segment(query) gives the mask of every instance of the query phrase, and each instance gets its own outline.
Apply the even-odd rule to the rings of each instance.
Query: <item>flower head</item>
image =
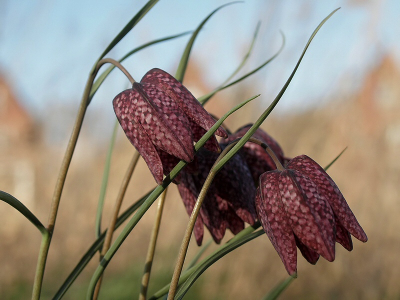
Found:
[[[244,229],[244,222],[254,225],[256,214],[253,201],[256,190],[248,167],[246,163],[240,155],[235,155],[232,159],[228,161],[216,176],[207,193],[202,205],[194,227],[194,232],[197,244],[201,246],[204,232],[204,225],[207,227],[216,243],[220,242],[224,236],[226,229],[230,229],[233,234],[237,234]],[[202,187],[218,155],[202,148],[197,154],[198,160],[198,171],[195,175],[183,170],[181,173],[181,183],[177,186],[188,214],[191,214]],[[222,149],[226,145],[221,145]]]
[[[257,144],[253,143],[247,143],[241,148],[240,152],[247,163],[250,169],[253,178],[257,186],[258,180],[261,174],[267,171],[276,169],[275,164],[271,158],[261,146]],[[258,128],[255,132],[252,137],[268,145],[273,151],[282,164],[285,164],[288,160],[284,155],[283,151],[279,144],[268,134],[264,131],[262,129]],[[221,142],[225,143],[229,143],[239,138],[243,137],[252,126],[254,124],[248,124],[238,129],[234,134],[230,134],[227,139],[222,139]]]
[[[132,88],[122,92],[114,98],[113,105],[116,115],[127,137],[143,157],[147,164],[157,183],[161,184],[163,174],[167,174],[180,159],[190,163],[194,158],[195,153],[193,144],[201,138],[203,134],[214,125],[215,121],[205,110],[195,98],[182,84],[169,74],[159,69],[152,69],[144,75],[140,83],[135,82]],[[220,150],[214,135],[204,146],[207,150],[219,152]],[[223,128],[219,128],[215,133],[223,137],[228,136]]]
[[[335,258],[335,241],[341,243],[347,250],[352,251],[352,241],[349,233],[361,241],[366,242],[367,236],[357,221],[355,217],[337,186],[329,176],[317,163],[307,156],[303,155],[294,158],[287,164],[286,169],[266,172],[260,176],[260,183],[256,196],[256,210],[263,227],[272,243],[282,260],[288,273],[292,276],[297,270],[297,254],[296,245],[309,263],[315,264],[320,255],[332,262]]]

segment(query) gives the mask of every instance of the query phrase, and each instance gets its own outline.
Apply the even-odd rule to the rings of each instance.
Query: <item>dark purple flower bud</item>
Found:
[[[362,241],[366,241],[367,237],[351,211],[335,183],[318,164],[307,156],[303,155],[290,160],[285,170],[268,171],[260,176],[260,183],[255,200],[257,213],[264,229],[283,262],[286,269],[290,275],[294,274],[297,268],[296,245],[308,262],[315,264],[320,255],[332,262],[335,258],[335,241],[340,242],[346,250],[352,251],[352,243],[349,232]]]
[[[114,98],[113,105],[116,115],[126,135],[130,141],[140,153],[146,162],[157,183],[162,183],[162,174],[167,174],[180,159],[190,163],[194,158],[194,142],[198,141],[201,136],[214,125],[215,121],[187,89],[182,84],[169,74],[159,69],[151,69],[142,79],[140,83],[134,83],[132,89],[125,90]],[[214,135],[204,146],[212,151],[220,151]],[[226,133],[221,126],[215,133],[226,138]]]
[[[203,236],[203,223],[208,229],[215,242],[219,244],[225,234],[226,228],[230,229],[233,234],[239,233],[244,227],[244,222],[251,224],[255,224],[256,214],[253,201],[255,193],[255,187],[249,170],[246,163],[240,155],[235,155],[220,171],[216,176],[208,191],[203,203],[195,225],[194,233],[198,245],[201,245]],[[198,166],[198,171],[195,175],[184,170],[181,173],[181,181],[178,188],[182,199],[189,215],[192,211],[201,189],[218,155],[202,148],[197,154]],[[221,144],[221,148],[226,147]]]
[[[275,170],[276,168],[275,164],[271,158],[260,145],[253,143],[248,142],[242,147],[241,152],[249,167],[251,171],[254,181],[258,184],[259,177],[263,173],[270,170]],[[262,129],[258,128],[252,137],[259,140],[264,143],[268,145],[276,155],[282,164],[286,163],[286,159],[284,156],[283,151],[278,143],[269,135],[264,131]],[[230,135],[227,139],[222,139],[220,143],[228,143],[233,141],[244,136],[253,124],[248,124],[238,129],[235,133]]]

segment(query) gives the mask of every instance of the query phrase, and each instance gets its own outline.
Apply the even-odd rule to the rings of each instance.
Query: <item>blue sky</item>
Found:
[[[400,1],[344,1],[250,0],[245,2],[229,6],[220,11],[209,21],[196,42],[192,58],[200,63],[207,75],[206,81],[211,88],[223,81],[240,61],[250,41],[258,21],[262,21],[260,33],[247,69],[254,68],[278,49],[280,42],[279,29],[286,34],[287,44],[282,54],[264,70],[252,77],[262,95],[261,102],[269,103],[279,90],[292,70],[309,36],[321,20],[335,8],[342,7],[324,26],[312,44],[292,83],[279,106],[279,110],[288,111],[317,105],[337,92],[339,83],[346,82],[340,92],[348,92],[359,84],[366,70],[375,64],[381,54],[392,51],[398,59],[400,29],[398,15],[400,11]],[[14,88],[24,105],[40,118],[46,115],[46,108],[55,104],[69,104],[78,105],[88,74],[95,60],[107,45],[146,1],[45,1],[25,0],[15,1],[5,0],[0,5],[0,69]],[[119,58],[133,48],[154,39],[194,29],[212,10],[228,1],[205,1],[165,0],[159,2],[129,35],[110,53],[108,57]],[[149,68],[158,67],[173,74],[188,37],[179,39],[154,46],[127,60],[124,65],[138,81]],[[126,88],[127,80],[115,71],[98,94],[95,106],[99,109],[110,104],[112,98],[122,89]]]

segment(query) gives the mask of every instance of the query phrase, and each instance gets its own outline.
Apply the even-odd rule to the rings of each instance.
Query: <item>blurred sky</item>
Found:
[[[277,93],[291,72],[309,36],[321,20],[337,7],[342,7],[324,26],[312,44],[292,83],[279,106],[280,111],[293,111],[318,104],[336,92],[340,84],[342,90],[350,91],[359,85],[364,73],[377,62],[382,54],[390,52],[400,61],[400,23],[399,18],[400,0],[376,1],[347,1],[249,0],[245,2],[226,7],[213,16],[195,43],[192,59],[198,61],[207,75],[205,79],[210,88],[218,85],[236,68],[247,49],[258,21],[262,22],[259,36],[246,70],[254,68],[276,52],[281,42],[279,30],[284,32],[287,42],[282,54],[278,58],[252,79],[262,95],[261,101],[269,103]],[[36,116],[43,117],[51,105],[66,104],[78,105],[89,72],[94,62],[111,40],[146,2],[142,0],[90,1],[73,1],[1,0],[0,5],[0,71],[10,83],[21,100]],[[124,38],[107,57],[119,58],[132,49],[151,40],[193,29],[214,9],[227,1],[204,0],[200,1],[166,0],[158,3],[128,36]],[[137,81],[148,70],[156,66],[173,74],[189,36],[181,38],[151,47],[123,63]],[[128,82],[119,72],[115,71],[98,94],[98,105],[109,105],[116,94],[127,87]]]

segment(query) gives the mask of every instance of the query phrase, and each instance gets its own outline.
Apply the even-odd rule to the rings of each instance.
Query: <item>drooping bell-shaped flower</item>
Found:
[[[224,166],[216,176],[208,190],[195,224],[194,231],[197,244],[201,245],[204,232],[204,225],[207,227],[216,243],[220,242],[224,236],[227,228],[235,235],[244,229],[244,222],[254,225],[256,214],[253,200],[256,190],[248,167],[241,155],[237,154],[230,160]],[[194,174],[189,173],[184,169],[181,173],[181,181],[178,188],[188,214],[191,214],[202,187],[218,155],[202,148],[197,154],[198,172]],[[221,145],[222,149],[226,145]]]
[[[263,173],[270,170],[275,170],[276,168],[275,164],[271,158],[261,146],[255,143],[248,142],[242,147],[240,151],[247,163],[250,169],[253,178],[256,184],[258,184],[259,176]],[[268,134],[259,127],[252,136],[254,138],[268,145],[276,155],[280,162],[284,164],[289,160],[284,157],[283,151],[279,144]],[[248,124],[238,129],[235,133],[229,135],[228,138],[221,140],[221,143],[229,143],[239,138],[243,137],[252,126],[254,124]]]
[[[152,69],[144,75],[140,83],[135,82],[132,88],[122,92],[114,98],[113,105],[116,115],[127,137],[143,157],[158,184],[162,182],[163,174],[167,174],[180,159],[190,163],[194,158],[195,153],[193,144],[199,140],[216,122],[187,89],[171,75],[159,69]],[[203,146],[210,151],[221,151],[214,136]],[[220,127],[215,133],[222,137],[227,137],[225,130]]]
[[[315,264],[320,255],[332,262],[335,258],[335,241],[340,242],[347,250],[352,251],[352,242],[349,233],[361,241],[366,242],[367,236],[357,221],[337,186],[329,176],[317,163],[307,156],[303,155],[291,159],[284,170],[281,166],[279,170],[266,172],[260,176],[260,183],[256,196],[256,210],[263,227],[277,252],[281,258],[288,273],[292,276],[297,270],[297,246],[303,255],[310,263]]]

